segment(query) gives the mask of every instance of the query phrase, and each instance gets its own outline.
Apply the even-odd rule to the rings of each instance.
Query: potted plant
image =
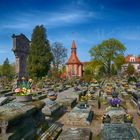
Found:
[[[57,98],[57,94],[54,92],[49,92],[48,97],[51,101],[55,101]]]
[[[25,87],[21,88],[17,88],[15,91],[16,95],[16,100],[22,102],[31,101],[32,100],[32,96],[31,91],[30,89],[26,89]]]
[[[19,101],[24,102],[33,100],[32,99],[31,89],[32,85],[32,79],[29,79],[27,82],[24,77],[22,77],[22,81],[20,81],[20,82],[15,90],[16,96],[16,100]]]

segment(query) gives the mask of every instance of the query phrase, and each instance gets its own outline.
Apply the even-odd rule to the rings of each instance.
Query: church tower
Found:
[[[66,64],[66,70],[67,76],[71,78],[76,77],[82,77],[83,71],[83,65],[79,60],[77,56],[76,50],[77,50],[74,40],[72,43],[71,51],[71,55]]]

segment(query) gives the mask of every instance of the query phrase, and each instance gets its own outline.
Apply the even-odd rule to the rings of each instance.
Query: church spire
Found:
[[[73,39],[71,50],[71,52],[75,52],[76,54],[76,48],[75,41]]]

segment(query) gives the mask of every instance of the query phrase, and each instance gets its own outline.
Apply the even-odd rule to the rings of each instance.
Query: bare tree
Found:
[[[53,43],[52,47],[53,61],[53,65],[58,71],[60,65],[61,67],[64,63],[65,64],[67,57],[67,49],[61,44],[63,43],[58,42],[54,42],[56,43]]]

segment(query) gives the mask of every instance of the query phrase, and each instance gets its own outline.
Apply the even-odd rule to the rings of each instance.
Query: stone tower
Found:
[[[29,51],[30,42],[28,38],[23,34],[17,35],[13,34],[12,36],[13,40],[13,46],[12,50],[14,53],[16,60],[16,77],[17,75],[18,79],[21,79],[23,77],[27,78],[26,65],[26,61]]]
[[[77,49],[74,40],[72,43],[71,51],[71,55],[66,64],[66,70],[67,76],[71,78],[74,77],[82,77],[83,73],[83,65],[79,60],[77,56],[77,54],[76,49]]]

